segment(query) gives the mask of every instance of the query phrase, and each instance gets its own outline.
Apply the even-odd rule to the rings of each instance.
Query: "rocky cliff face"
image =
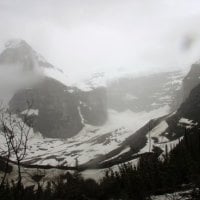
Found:
[[[187,98],[192,90],[193,89],[199,84],[200,84],[200,63],[196,63],[192,65],[190,70],[187,76],[184,78],[183,83],[183,101]]]
[[[186,76],[184,77],[181,88],[177,91],[175,95],[175,99],[172,105],[172,110],[174,110],[178,109],[183,102],[189,97],[191,91],[199,84],[200,84],[200,64],[198,61],[191,66],[190,70]]]
[[[9,104],[10,108],[13,112],[24,113],[27,108],[27,101],[32,102],[31,110],[36,110],[37,114],[33,113],[32,115],[34,118],[34,129],[40,132],[46,137],[55,137],[62,138],[71,137],[77,134],[83,127],[85,123],[93,125],[101,125],[106,122],[107,116],[107,110],[105,98],[105,93],[103,88],[92,91],[86,93],[81,91],[76,88],[70,88],[63,85],[57,81],[53,79],[46,77],[37,84],[31,89],[22,90],[16,93],[11,100]],[[71,92],[72,89],[75,92]]]
[[[82,92],[78,95],[80,95],[80,110],[82,114],[84,121],[84,123],[89,124],[96,126],[99,126],[103,124],[107,121],[108,114],[107,113],[107,92],[106,88],[102,87],[98,87],[100,88],[97,88],[87,92]]]
[[[9,104],[12,111],[17,111],[22,114],[26,110],[27,104],[26,105],[27,100],[33,104],[31,109],[38,111],[34,121],[34,126],[35,130],[40,132],[46,137],[70,137],[78,133],[82,128],[81,118],[78,110],[79,100],[76,96],[67,91],[67,87],[61,84],[53,79],[45,77],[39,84],[35,85],[32,89],[24,90],[18,92],[14,95]]]

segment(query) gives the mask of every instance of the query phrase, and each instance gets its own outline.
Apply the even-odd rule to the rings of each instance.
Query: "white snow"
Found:
[[[79,117],[80,115],[82,125],[86,124],[85,123],[85,121],[83,115],[82,115],[80,106],[77,107],[79,113]]]
[[[128,150],[129,152],[131,148],[129,146],[127,147],[121,151],[118,155],[119,156],[123,154],[128,152]]]
[[[186,118],[181,118],[179,121],[178,125],[180,126],[184,126],[188,129],[190,129],[194,126],[198,124],[199,123],[195,122],[197,123],[193,122],[194,121]]]
[[[124,100],[132,101],[133,100],[137,100],[139,98],[131,94],[127,93],[124,98],[126,99]]]
[[[32,128],[28,127],[21,119],[17,117],[17,115],[10,115],[6,113],[0,115],[0,126],[2,126],[2,122],[5,124],[8,129],[14,133],[15,133],[15,136],[14,141],[16,145],[19,145],[19,148],[23,147],[23,141],[25,141],[27,136],[28,138],[28,142],[31,141],[31,137],[35,136],[35,135]],[[1,130],[0,133],[0,153],[7,151],[6,138],[5,140],[4,134]],[[11,160],[15,160],[15,157],[12,153],[11,156]],[[22,133],[24,134],[21,134]]]
[[[145,146],[139,151],[138,155],[143,153],[148,152],[153,150],[153,147],[159,147],[163,152],[160,157],[162,160],[162,156],[164,155],[166,146],[168,147],[168,151],[171,151],[179,142],[184,137],[179,137],[181,138],[177,139],[170,141],[163,135],[168,135],[168,132],[167,134],[166,130],[168,127],[168,125],[166,121],[165,120],[160,123],[154,128],[146,135],[147,138],[147,142]],[[157,138],[158,141],[154,142],[156,141],[152,138]],[[172,114],[168,116],[169,118]]]
[[[154,146],[158,146],[162,149],[165,149],[165,145],[168,144],[169,140],[164,136],[160,135],[163,133],[165,133],[165,132],[168,127],[168,125],[166,121],[165,120],[161,122],[146,135],[147,139],[147,142],[145,146],[139,151],[139,154],[146,153],[144,152],[149,152],[149,149],[151,152]],[[158,142],[156,143],[155,144],[154,138],[157,138]]]
[[[69,93],[73,93],[75,91],[73,89],[69,89],[68,91]]]
[[[191,199],[186,196],[192,192],[191,190],[186,190],[188,191],[182,191],[171,193],[163,194],[165,195],[151,196],[151,199],[153,200],[187,200]],[[185,197],[181,196],[184,194]]]
[[[121,113],[113,110],[109,110],[109,118],[107,123],[103,126],[97,127],[86,124],[84,128],[80,132],[80,133],[73,137],[65,140],[58,139],[44,138],[38,136],[31,139],[30,144],[31,147],[28,150],[28,154],[26,160],[33,160],[36,158],[40,158],[40,160],[33,163],[37,164],[46,164],[54,165],[57,163],[47,157],[54,155],[55,159],[54,160],[61,158],[64,159],[59,163],[64,165],[74,166],[75,162],[75,158],[78,158],[79,164],[82,164],[102,154],[106,154],[116,148],[128,137],[133,134],[136,130],[140,128],[150,119],[156,117],[162,116],[168,112],[168,107],[164,107],[159,109],[149,112],[134,113],[130,111],[122,112]],[[128,148],[119,153],[124,153],[129,150]]]
[[[191,125],[192,124],[193,124],[192,120],[187,119],[185,118],[181,118],[179,121],[179,123],[183,123]]]
[[[166,121],[165,120],[163,121],[158,125],[150,131],[150,136],[153,137],[159,137],[161,133],[163,133],[168,127],[168,125]]]
[[[67,139],[61,139],[43,138],[39,133],[34,135],[32,131],[28,144],[27,155],[25,161],[32,161],[33,164],[38,164],[45,165],[43,164],[56,165],[60,164],[71,166],[75,166],[75,158],[77,158],[80,165],[103,154],[106,154],[111,151],[120,146],[123,141],[137,130],[143,126],[146,122],[153,118],[162,116],[168,113],[169,111],[167,106],[149,112],[145,112],[135,113],[129,110],[122,112],[118,112],[114,110],[109,110],[109,116],[108,120],[106,124],[102,126],[93,126],[86,124],[82,130],[78,134],[71,138]],[[130,149],[128,147],[121,151],[118,156],[123,153],[124,153]],[[80,117],[82,116],[80,108],[78,106]],[[83,118],[82,119],[82,123],[84,123]],[[2,139],[0,142],[3,143]]]
[[[160,100],[170,100],[171,98],[171,96],[167,95],[162,97],[161,96]]]
[[[37,116],[39,114],[39,110],[37,109],[27,109],[23,111],[22,110],[21,114],[24,115],[30,116],[33,115]]]

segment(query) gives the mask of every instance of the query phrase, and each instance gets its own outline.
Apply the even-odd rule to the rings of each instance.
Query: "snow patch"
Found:
[[[166,121],[162,121],[162,122],[150,131],[150,136],[153,137],[159,137],[161,133],[163,133],[168,127],[168,125]]]
[[[194,121],[186,118],[181,118],[179,121],[178,125],[180,126],[184,126],[189,129],[193,128],[192,127],[197,125],[199,123],[195,122],[197,123],[192,122]]]
[[[82,125],[85,125],[85,121],[83,115],[82,115],[80,106],[77,107],[79,113],[79,117],[80,115]]]
[[[125,100],[132,101],[133,100],[137,100],[139,98],[131,94],[127,93],[125,96]]]
[[[185,118],[181,118],[179,121],[179,123],[189,124],[189,125],[193,124],[192,120],[187,119]]]
[[[44,138],[39,134],[32,134],[28,142],[27,156],[23,162],[30,162],[34,164],[44,165],[45,164],[69,166],[75,166],[75,159],[78,159],[79,164],[83,164],[91,160],[96,158],[100,155],[104,155],[117,148],[121,146],[121,143],[136,131],[147,123],[150,119],[162,116],[169,112],[169,108],[170,107],[167,106],[148,112],[135,113],[129,110],[122,112],[118,112],[114,110],[109,110],[109,114],[107,123],[102,126],[92,126],[84,123],[84,119],[81,112],[81,108],[77,107],[84,126],[82,130],[78,134],[71,138],[66,139]],[[129,149],[128,147],[118,154],[118,156],[128,151]]]
[[[73,93],[75,91],[73,89],[69,89],[68,91],[69,93]]]
[[[168,140],[166,137],[161,135],[161,134],[165,132],[168,127],[168,125],[166,121],[163,121],[160,123],[154,128],[146,135],[147,139],[147,143],[146,143],[145,147],[142,148],[139,153],[140,154],[147,152],[152,151],[154,146],[163,144],[164,142],[164,144],[169,141]],[[155,141],[155,137],[158,141],[156,144]]]
[[[171,193],[163,194],[165,195],[151,196],[151,198],[153,200],[187,200],[191,199],[187,196],[193,191],[191,190],[186,190],[188,191],[183,191]]]
[[[148,121],[153,118],[161,116],[168,113],[168,107],[164,107],[150,112],[145,112],[135,113],[129,110],[124,112],[118,112],[114,110],[109,110],[109,118],[106,124],[102,126],[92,126],[85,123],[82,130],[75,136],[71,138],[64,140],[60,139],[42,138],[37,137],[31,139],[30,144],[31,147],[28,150],[26,161],[31,161],[32,159],[34,164],[43,164],[44,159],[49,159],[48,157],[53,155],[56,158],[60,158],[64,159],[59,163],[61,164],[71,166],[75,166],[75,158],[79,159],[78,160],[79,164],[82,164],[101,155],[106,154],[120,146],[122,142],[140,128]],[[79,113],[82,119],[82,123],[84,123],[80,108],[78,106]],[[128,147],[121,152],[117,155],[124,153],[129,150]],[[36,160],[40,157],[40,161]]]
[[[21,112],[22,115],[32,116],[33,115],[38,116],[39,114],[39,110],[37,109],[27,109]]]

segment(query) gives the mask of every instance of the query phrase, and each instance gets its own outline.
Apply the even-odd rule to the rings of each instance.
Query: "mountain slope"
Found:
[[[104,124],[107,118],[107,112],[106,93],[104,88],[99,88],[86,92],[79,90],[78,88],[66,86],[59,81],[50,77],[45,74],[46,70],[52,70],[56,73],[62,74],[62,72],[46,61],[41,55],[37,53],[23,40],[13,40],[6,43],[4,51],[0,54],[0,70],[8,72],[4,74],[8,79],[5,85],[9,82],[11,82],[11,86],[12,97],[9,103],[10,109],[11,111],[19,114],[19,117],[26,109],[28,99],[32,104],[33,109],[37,111],[37,115],[34,116],[35,121],[34,126],[35,130],[41,133],[44,137],[65,138],[74,136],[82,129],[85,123],[93,125],[100,125]],[[15,81],[11,80],[14,73],[18,74]],[[8,88],[3,87],[7,91]],[[9,79],[10,75],[11,79]]]
[[[18,110],[19,117],[25,113],[26,109],[26,100],[33,102],[31,117],[35,119],[34,132],[40,132],[30,139],[30,146],[27,151],[27,155],[25,163],[34,164],[68,165],[73,166],[75,158],[78,159],[80,164],[103,166],[111,166],[110,158],[114,157],[116,161],[111,163],[119,163],[122,156],[125,155],[124,161],[131,160],[133,156],[141,150],[145,152],[149,150],[145,146],[147,140],[146,135],[149,125],[144,126],[149,120],[169,114],[171,105],[174,101],[175,93],[180,89],[183,77],[183,73],[177,72],[162,73],[136,78],[126,77],[120,78],[108,84],[107,87],[92,87],[87,91],[83,91],[76,87],[69,86],[55,73],[63,74],[62,72],[44,60],[24,41],[20,41],[9,44],[0,56],[0,65],[2,68],[8,65],[12,68],[20,66],[17,70],[21,70],[21,80],[28,74],[32,77],[33,81],[26,80],[24,84],[16,90],[9,104],[11,110],[14,112]],[[166,123],[157,122],[154,120],[151,126],[158,125],[158,130],[167,128]],[[55,74],[59,81],[52,78]],[[167,136],[162,138],[167,141]],[[97,74],[94,79],[100,77]]]
[[[77,108],[79,104],[79,99],[68,91],[66,86],[63,85],[53,79],[45,77],[41,82],[31,89],[26,90],[22,90],[15,94],[11,100],[9,106],[12,112],[17,111],[22,114],[27,108],[26,102],[29,101],[34,103],[31,109],[38,110],[38,114],[33,118],[35,118],[34,123],[35,130],[40,132],[46,137],[70,137],[77,133],[81,130],[83,126],[81,122],[81,117]]]
[[[123,162],[129,161],[134,159],[143,153],[155,150],[162,152],[165,151],[166,145],[170,151],[179,141],[183,137],[185,133],[190,132],[191,129],[200,129],[200,84],[197,84],[197,79],[200,75],[200,66],[192,65],[191,70],[184,80],[187,80],[189,76],[189,82],[185,82],[183,88],[186,88],[186,92],[188,96],[177,111],[170,114],[150,121],[144,126],[129,137],[125,141],[120,147],[114,150],[97,161],[93,161],[93,163],[97,163],[101,167],[107,167]],[[124,151],[129,146],[129,150],[123,153],[119,153]],[[195,87],[192,89],[192,85]],[[92,163],[87,163],[89,165]],[[189,84],[189,86],[186,85]]]

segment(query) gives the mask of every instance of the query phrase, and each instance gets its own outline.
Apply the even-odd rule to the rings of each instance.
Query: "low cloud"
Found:
[[[87,76],[98,71],[104,71],[112,74],[115,71],[126,71],[132,73],[140,73],[156,71],[165,71],[186,68],[200,57],[200,4],[199,0],[157,0],[153,1],[145,0],[126,0],[122,1],[118,0],[88,0],[82,1],[78,0],[56,1],[51,0],[43,1],[19,0],[15,1],[7,0],[0,0],[0,20],[1,32],[0,41],[1,49],[6,40],[12,38],[21,38],[27,41],[31,46],[42,54],[49,62],[62,69],[69,75],[77,79]]]

